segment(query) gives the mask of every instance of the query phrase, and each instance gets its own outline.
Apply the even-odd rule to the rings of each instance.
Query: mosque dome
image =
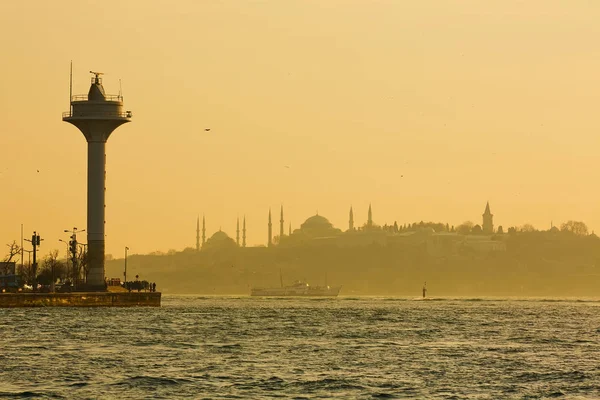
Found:
[[[213,249],[226,248],[233,247],[237,246],[234,240],[228,236],[225,232],[219,230],[212,235],[206,242],[202,248]]]
[[[330,229],[334,226],[328,221],[328,219],[324,217],[317,214],[308,218],[301,226],[301,229]]]
[[[224,232],[220,230],[216,232],[209,238],[209,240],[220,241],[229,239],[229,236]]]
[[[310,238],[320,238],[325,237],[336,236],[342,232],[338,229],[337,229],[330,223],[328,219],[324,217],[317,214],[308,218],[302,225],[301,223],[300,229],[295,232],[302,236]]]

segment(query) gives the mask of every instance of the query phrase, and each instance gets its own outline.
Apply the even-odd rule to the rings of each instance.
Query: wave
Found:
[[[305,381],[300,381],[295,383],[296,385],[300,386],[305,390],[314,390],[312,391],[321,390],[362,390],[367,389],[361,385],[356,383],[356,381],[352,381],[345,379],[324,378],[322,379],[313,380]]]
[[[50,393],[30,391],[6,392],[0,392],[0,398],[7,398],[24,399],[28,398],[43,399],[49,398],[52,399],[64,399],[65,397],[54,393]]]
[[[398,398],[398,397],[392,394],[386,393],[373,393],[371,397],[379,399],[393,399]]]
[[[76,388],[88,386],[89,384],[86,382],[77,382],[69,385],[71,387],[76,387]]]
[[[144,375],[140,375],[127,378],[116,383],[113,384],[116,386],[126,386],[130,388],[146,388],[150,387],[173,386],[185,384],[192,383],[192,381],[187,379],[179,378],[160,377],[156,377]]]

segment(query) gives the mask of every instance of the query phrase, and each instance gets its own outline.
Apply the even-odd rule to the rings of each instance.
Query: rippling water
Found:
[[[222,297],[163,296],[163,308],[89,309],[82,308],[0,309],[0,397],[65,398],[350,398],[600,398],[600,301],[469,299],[444,299],[425,301],[395,298],[271,299]]]

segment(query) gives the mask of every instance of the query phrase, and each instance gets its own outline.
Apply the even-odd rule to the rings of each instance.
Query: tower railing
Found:
[[[121,95],[105,95],[104,97],[105,101],[110,101],[123,102],[123,96]],[[87,94],[83,94],[81,95],[74,95],[70,98],[72,102],[83,101],[88,101],[88,96]]]
[[[133,116],[131,111],[120,112],[102,111],[90,111],[73,113],[73,111],[62,112],[62,118],[79,117],[98,117],[129,118]]]

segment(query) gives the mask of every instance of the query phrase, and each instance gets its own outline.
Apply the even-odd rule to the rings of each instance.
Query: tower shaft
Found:
[[[89,285],[97,287],[103,285],[105,272],[104,268],[105,240],[105,166],[106,162],[105,149],[105,142],[102,141],[98,142],[88,142],[88,185],[87,208],[87,232],[89,265],[90,265],[87,281]]]

